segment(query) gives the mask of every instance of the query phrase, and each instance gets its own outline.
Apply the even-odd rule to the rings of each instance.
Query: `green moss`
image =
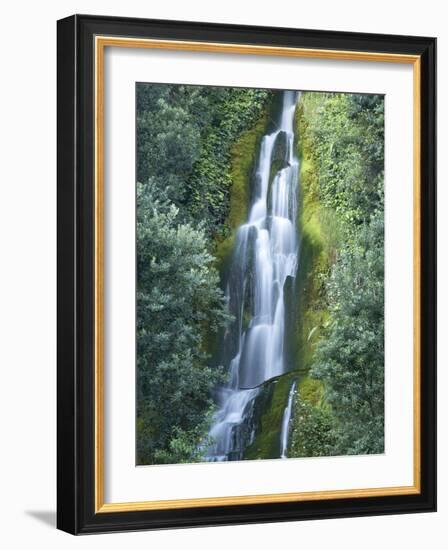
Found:
[[[322,382],[318,380],[306,376],[300,381],[298,389],[298,393],[301,399],[306,402],[314,406],[319,406],[323,405],[324,395],[324,388]]]
[[[299,380],[297,397],[300,401],[324,411],[330,410],[324,400],[324,387],[320,381],[301,375],[296,371],[286,374],[266,383],[261,391],[256,403],[256,407],[254,412],[255,422],[257,426],[257,435],[253,443],[246,449],[244,459],[272,459],[280,456],[280,428],[282,424],[283,416],[288,400],[290,388],[295,380]]]

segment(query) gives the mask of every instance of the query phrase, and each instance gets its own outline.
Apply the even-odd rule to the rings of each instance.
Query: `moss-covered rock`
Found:
[[[272,215],[272,211],[271,196],[272,198],[271,188],[275,177],[279,171],[288,166],[288,138],[286,132],[280,131],[275,139],[274,146],[273,145],[271,166],[268,185],[267,200],[267,205],[268,213]]]
[[[279,458],[281,453],[281,429],[284,412],[287,405],[290,388],[294,381],[297,380],[297,373],[289,373],[271,380],[265,383],[256,399],[253,418],[253,426],[257,432],[253,442],[246,450],[244,456],[245,459],[266,459]]]

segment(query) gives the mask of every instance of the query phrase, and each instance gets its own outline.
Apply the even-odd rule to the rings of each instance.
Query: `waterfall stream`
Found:
[[[209,434],[212,441],[204,459],[212,461],[241,460],[245,450],[254,440],[255,430],[253,419],[256,400],[263,383],[286,372],[285,333],[286,323],[284,294],[287,278],[295,278],[298,264],[297,209],[297,200],[299,165],[294,149],[294,115],[298,97],[298,92],[283,91],[281,110],[276,130],[262,138],[255,174],[253,195],[247,221],[239,227],[236,237],[226,290],[229,308],[235,319],[225,335],[221,346],[224,351],[224,365],[228,366],[229,378],[227,385],[216,390],[218,408]],[[283,439],[283,431],[288,436],[288,426],[279,426],[279,437]],[[288,402],[291,408],[293,387]],[[282,448],[282,457],[286,452],[286,448]]]
[[[285,408],[283,416],[281,432],[280,441],[281,439],[281,458],[287,458],[288,443],[289,439],[290,422],[292,413],[292,409],[293,399],[295,391],[296,386],[296,382],[294,382],[291,387],[288,398],[287,406]]]

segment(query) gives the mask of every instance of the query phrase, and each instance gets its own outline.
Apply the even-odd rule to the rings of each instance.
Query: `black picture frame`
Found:
[[[436,511],[436,38],[326,31],[138,19],[81,15],[75,15],[57,22],[57,81],[58,103],[57,111],[58,245],[58,307],[58,383],[57,526],[64,531],[75,534],[151,529],[378,515]],[[302,48],[417,55],[421,61],[421,226],[421,307],[420,326],[421,348],[421,489],[419,494],[363,497],[287,502],[95,513],[95,476],[94,281],[95,259],[94,232],[95,217],[94,194],[95,135],[94,120],[94,39],[97,35]]]

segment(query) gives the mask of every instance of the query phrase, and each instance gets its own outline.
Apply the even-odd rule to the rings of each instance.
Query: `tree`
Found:
[[[206,105],[206,101],[201,95],[197,87],[139,84],[137,88],[137,179],[141,182],[147,182],[150,177],[156,186],[165,189],[169,186],[169,199],[177,204],[181,204],[185,199],[185,182],[192,171],[194,164],[200,156],[202,148],[201,139],[201,132],[207,121],[207,116],[194,116],[198,111],[204,112]]]
[[[229,321],[223,294],[219,287],[218,272],[211,266],[213,258],[207,251],[205,231],[177,221],[178,211],[150,181],[147,185],[137,184],[137,430],[137,452],[139,464],[182,462],[198,459],[198,447],[205,436],[213,407],[212,390],[223,379],[222,368],[210,368],[207,354],[204,350],[204,339],[207,332],[215,333]]]
[[[311,375],[323,381],[326,389],[326,400],[331,406],[338,423],[336,445],[336,452],[343,454],[379,453],[384,452],[384,245],[384,231],[383,212],[380,208],[361,229],[356,244],[344,250],[334,267],[327,288],[331,317],[331,321],[324,336],[319,342]]]
[[[335,432],[335,428],[334,417],[329,409],[315,405],[302,399],[299,393],[296,397],[294,411],[295,417],[294,428],[291,439],[290,456],[299,457],[332,456],[335,452],[335,447],[337,440]]]

